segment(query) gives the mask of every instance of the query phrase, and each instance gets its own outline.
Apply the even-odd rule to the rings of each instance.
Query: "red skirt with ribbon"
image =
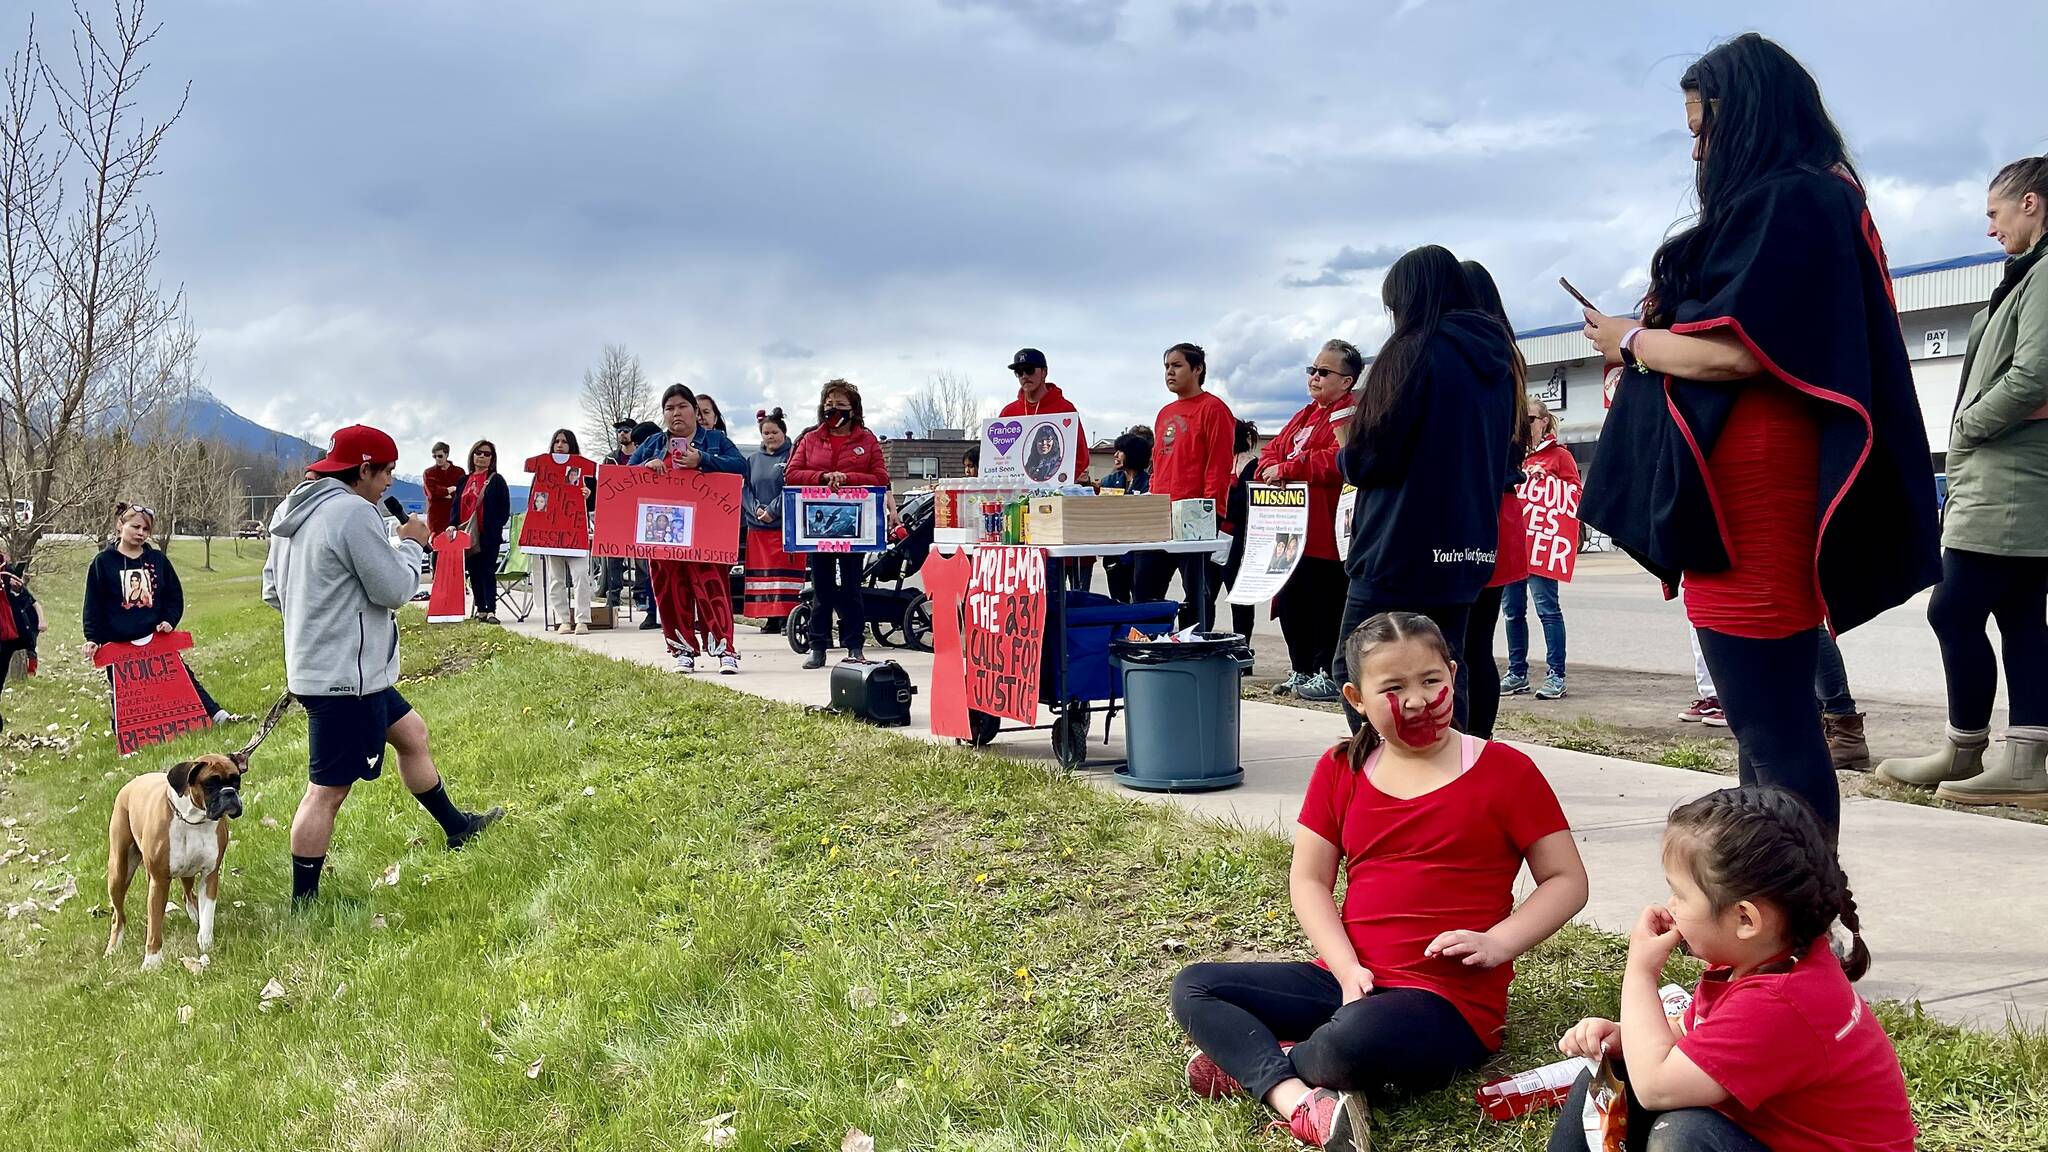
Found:
[[[802,557],[793,556],[783,548],[780,528],[773,530],[750,530],[745,533],[745,571],[743,605],[739,614],[752,618],[779,619],[787,617],[794,609],[807,577],[808,568]]]

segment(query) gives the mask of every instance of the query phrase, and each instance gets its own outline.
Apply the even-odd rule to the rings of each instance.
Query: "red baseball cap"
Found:
[[[339,429],[333,434],[329,451],[325,457],[307,466],[308,471],[325,474],[340,472],[366,464],[394,464],[399,455],[395,441],[386,433],[373,427],[357,424]]]

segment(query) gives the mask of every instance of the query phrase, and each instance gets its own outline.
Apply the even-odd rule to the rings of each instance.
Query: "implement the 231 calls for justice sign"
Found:
[[[1012,417],[993,421],[983,431],[978,473],[980,479],[1013,481],[1022,487],[1067,485],[1075,481],[1080,424],[1074,412]]]
[[[169,740],[182,733],[211,727],[211,719],[205,710],[179,652],[193,646],[189,632],[152,633],[138,641],[105,643],[94,652],[93,666],[111,670],[114,721],[119,755],[125,757],[146,747]]]
[[[1231,585],[1228,600],[1231,604],[1252,605],[1267,601],[1284,586],[1301,559],[1308,529],[1308,486],[1248,484],[1248,520],[1243,527],[1245,547],[1237,579]]]
[[[795,553],[875,552],[887,548],[887,487],[860,487],[786,486],[783,491],[782,518],[784,551]]]
[[[967,704],[973,709],[1030,724],[1035,724],[1047,604],[1047,553],[1041,548],[1010,546],[982,547],[973,553],[962,632],[967,681]]]
[[[605,464],[599,467],[595,535],[592,551],[597,555],[641,559],[731,564],[739,560],[739,532],[742,476],[728,473],[707,473],[694,469],[670,468],[660,473],[649,467]]]
[[[526,515],[521,527],[519,547],[529,554],[587,556],[591,550],[585,480],[595,475],[596,463],[579,455],[564,453],[535,455],[525,461],[524,469],[532,475]]]

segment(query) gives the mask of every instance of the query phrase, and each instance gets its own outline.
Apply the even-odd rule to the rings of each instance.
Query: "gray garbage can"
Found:
[[[1180,643],[1113,641],[1110,655],[1122,674],[1126,711],[1126,765],[1115,771],[1122,785],[1145,791],[1186,792],[1214,790],[1238,785],[1244,776],[1239,762],[1240,682],[1252,659],[1244,638],[1228,633],[1202,633],[1199,638]]]

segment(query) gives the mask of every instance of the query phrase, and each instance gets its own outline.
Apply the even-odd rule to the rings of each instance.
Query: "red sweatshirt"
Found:
[[[1027,415],[1079,412],[1066,397],[1057,384],[1048,381],[1037,403],[1026,401],[1020,388],[1019,397],[1003,407],[998,414],[999,418]],[[1078,458],[1076,464],[1077,475],[1085,475],[1089,470],[1090,453],[1084,425],[1077,421]]]
[[[1262,450],[1255,475],[1262,475],[1268,467],[1276,467],[1279,481],[1309,484],[1309,520],[1305,556],[1338,560],[1334,539],[1335,504],[1343,481],[1337,463],[1338,444],[1329,417],[1337,407],[1348,404],[1348,395],[1327,406],[1313,400],[1294,416]]]
[[[847,486],[886,486],[888,482],[887,468],[879,440],[864,427],[855,427],[846,435],[832,435],[822,428],[815,428],[804,434],[792,454],[785,471],[785,482],[802,486],[823,485],[826,472],[844,472]]]
[[[1161,409],[1154,423],[1155,445],[1150,492],[1178,499],[1207,498],[1215,500],[1219,527],[1223,527],[1228,491],[1233,479],[1235,419],[1226,402],[1206,390],[1189,399],[1177,399]]]

